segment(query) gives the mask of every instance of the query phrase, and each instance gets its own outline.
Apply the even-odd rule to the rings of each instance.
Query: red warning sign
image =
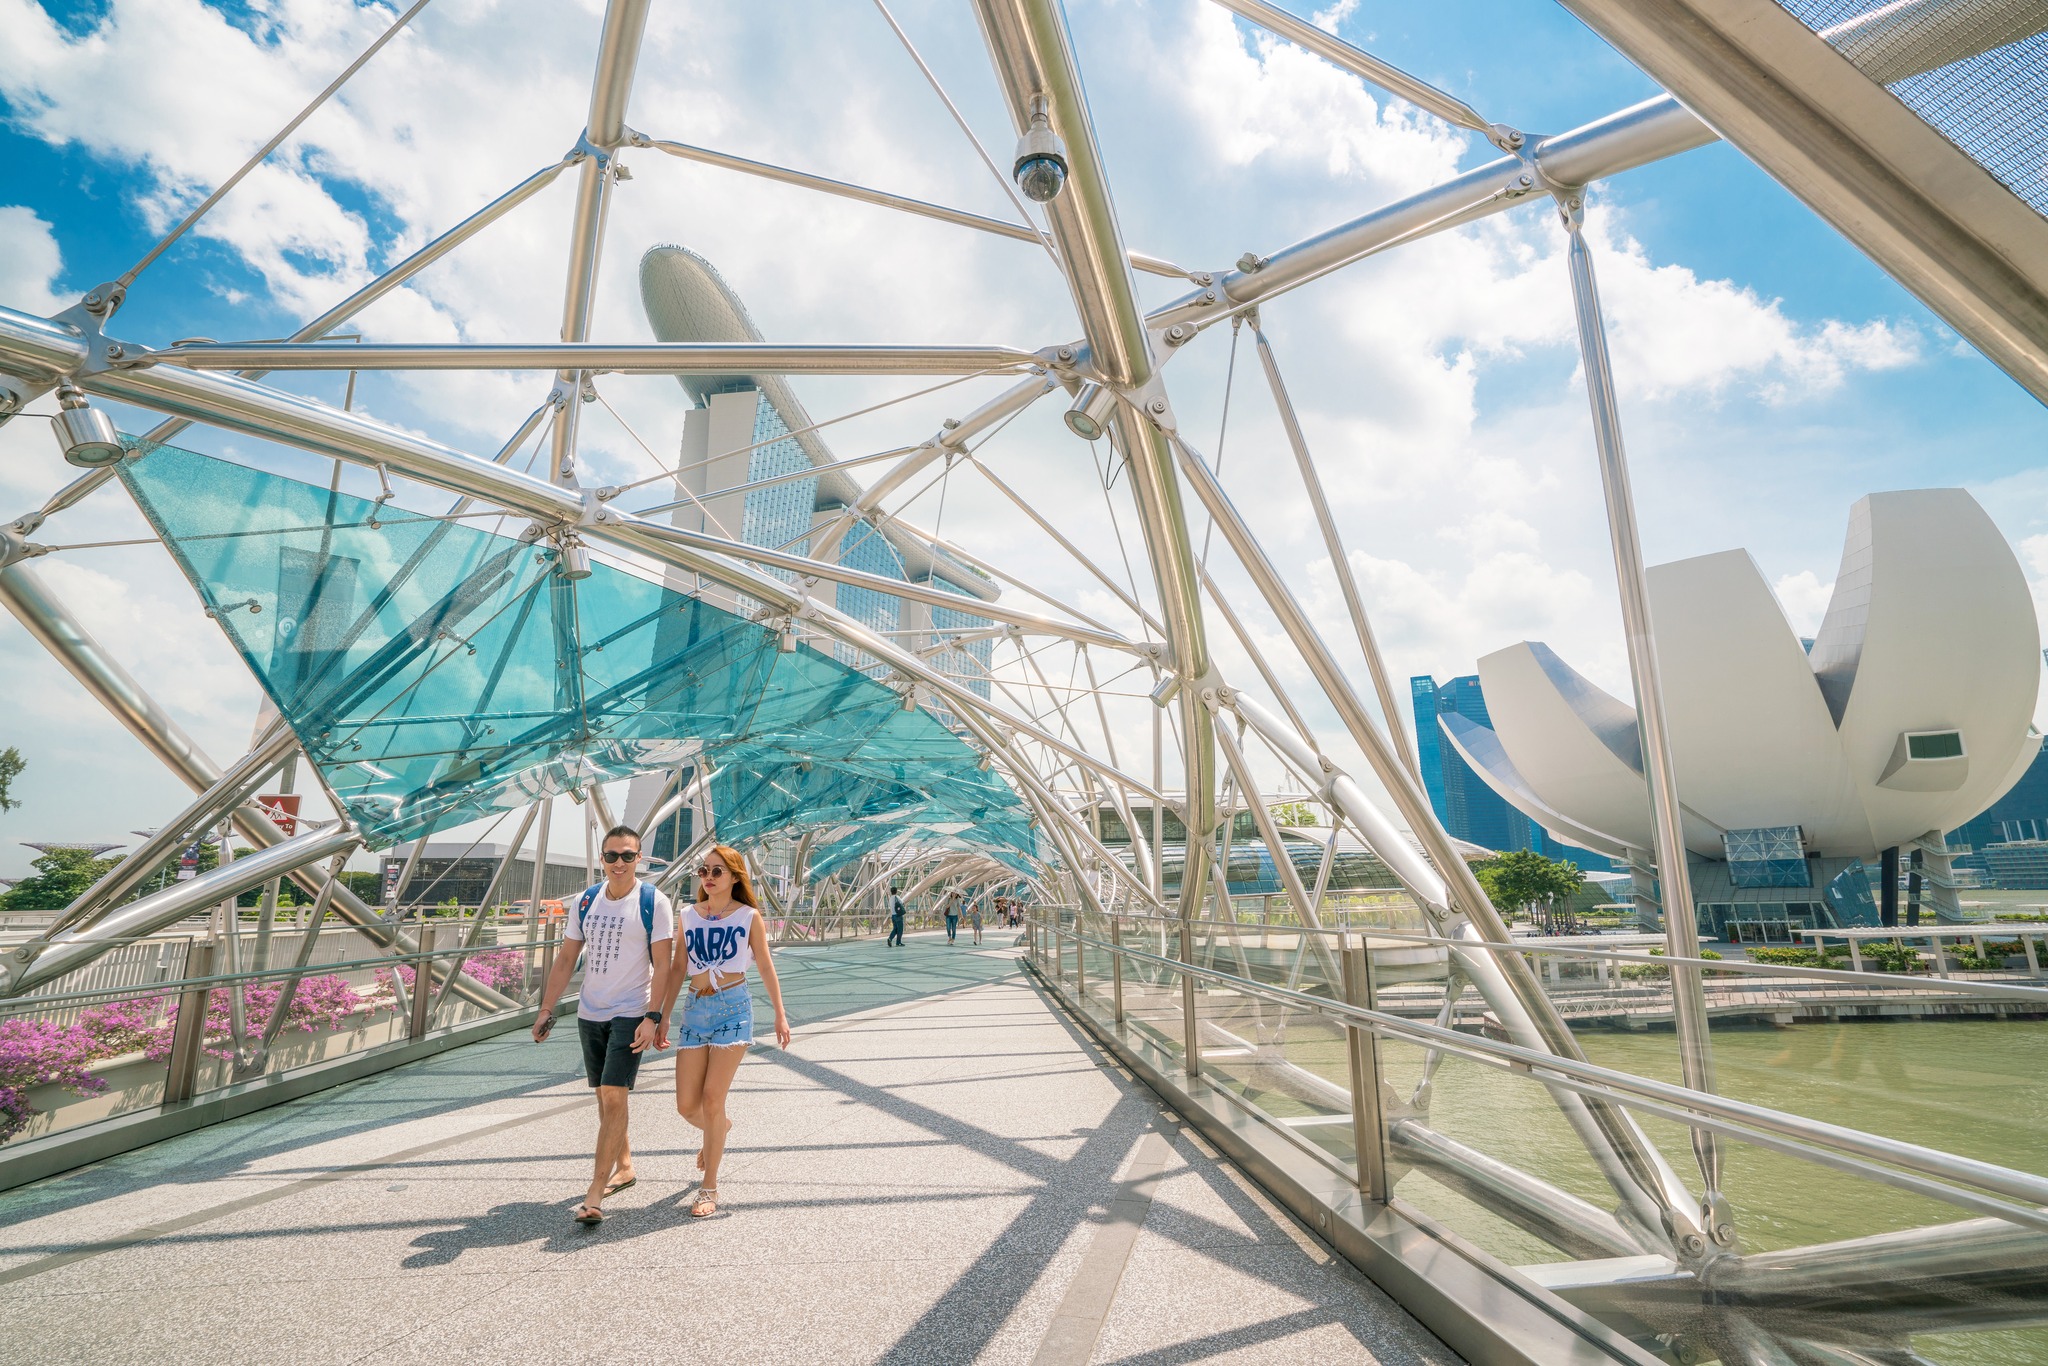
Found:
[[[295,834],[301,799],[301,794],[273,794],[257,796],[257,802],[270,816],[284,834],[288,836]]]

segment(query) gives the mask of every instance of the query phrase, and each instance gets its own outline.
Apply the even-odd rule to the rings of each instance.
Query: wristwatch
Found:
[[[660,1025],[664,1018],[664,1013],[660,1011],[647,1011],[645,1017],[648,1020]]]

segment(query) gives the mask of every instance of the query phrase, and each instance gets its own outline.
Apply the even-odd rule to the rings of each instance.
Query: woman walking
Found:
[[[704,1133],[698,1164],[703,1174],[690,1214],[699,1219],[717,1213],[719,1169],[732,1123],[726,1113],[726,1098],[753,1031],[753,1005],[746,983],[746,966],[756,963],[774,1011],[776,1042],[786,1048],[792,1038],[766,934],[741,855],[730,847],[714,846],[697,869],[698,898],[681,916],[669,982],[687,981],[688,996],[677,1024],[676,1104],[679,1114]]]

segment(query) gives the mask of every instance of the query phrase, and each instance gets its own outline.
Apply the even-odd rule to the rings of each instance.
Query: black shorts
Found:
[[[645,1015],[638,1014],[601,1021],[577,1019],[588,1083],[591,1087],[614,1086],[631,1089],[635,1082],[642,1055],[632,1050],[633,1037]]]

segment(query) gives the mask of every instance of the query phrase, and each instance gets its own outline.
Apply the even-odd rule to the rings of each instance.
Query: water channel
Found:
[[[1713,1033],[1719,1090],[1727,1096],[2032,1172],[2048,1174],[2048,1021],[1956,1020],[1719,1027]],[[1726,1141],[1724,1189],[1733,1202],[1743,1251],[1767,1251],[1965,1219],[1970,1212],[1785,1156]],[[1546,1092],[1531,1081],[1452,1059],[1437,1074],[1429,1119],[1440,1131],[1599,1203],[1611,1206],[1611,1195]],[[1512,1264],[1556,1262],[1560,1253],[1425,1177],[1410,1175],[1396,1192]],[[2048,1327],[2018,1331],[1916,1337],[1915,1349],[1945,1366],[2048,1366]],[[1606,1066],[1676,1082],[1680,1076],[1675,1038],[1667,1029],[1643,1033],[1588,1031],[1580,1035],[1590,1059]],[[1688,1136],[1678,1127],[1650,1119],[1645,1125],[1688,1184],[1698,1187],[1698,1175]],[[1391,1044],[1383,1050],[1390,1075],[1405,1096],[1420,1073],[1419,1051]]]

